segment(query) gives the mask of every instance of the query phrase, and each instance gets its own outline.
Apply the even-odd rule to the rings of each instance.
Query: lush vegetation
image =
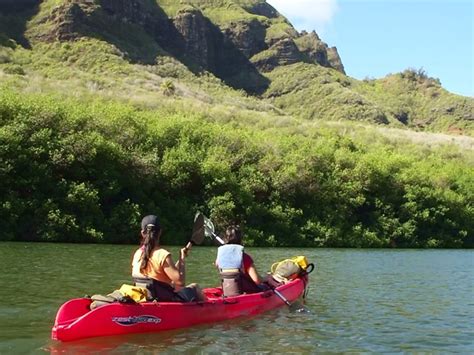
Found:
[[[2,240],[72,241],[77,242],[135,242],[140,215],[152,212],[161,215],[169,243],[183,243],[189,235],[194,211],[203,209],[221,228],[228,222],[244,223],[250,244],[286,246],[419,247],[472,247],[474,243],[474,176],[472,156],[451,145],[432,148],[404,143],[391,143],[384,138],[374,139],[370,145],[363,139],[337,134],[335,130],[307,127],[300,131],[295,127],[256,131],[250,127],[208,122],[200,113],[170,113],[166,111],[145,111],[126,105],[96,101],[87,103],[46,95],[29,95],[3,90],[0,94],[0,161]]]
[[[150,34],[136,24],[106,17],[97,3],[83,2],[90,16],[81,36],[69,41],[57,41],[54,36],[62,23],[61,11],[69,11],[71,4],[61,0],[46,0],[37,9],[0,16],[0,240],[136,243],[139,221],[145,213],[159,213],[165,228],[165,243],[183,244],[189,237],[194,211],[201,210],[212,218],[220,231],[228,223],[239,223],[245,226],[248,244],[266,246],[399,247],[474,247],[474,156],[473,99],[450,94],[422,70],[409,69],[382,79],[354,80],[338,71],[305,62],[281,67],[264,74],[270,85],[261,98],[229,87],[209,71],[197,72],[162,49]],[[264,21],[267,38],[272,41],[295,29],[281,17],[267,18],[254,9],[261,0],[159,1],[162,11],[171,17],[187,6],[198,6],[208,19],[222,28],[246,26],[245,21]],[[262,50],[250,59],[260,60],[276,53]],[[153,2],[142,2],[151,10],[162,16]],[[450,136],[413,130],[455,133]]]

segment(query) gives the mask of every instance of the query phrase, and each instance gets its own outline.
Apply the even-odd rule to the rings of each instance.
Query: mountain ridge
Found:
[[[437,79],[430,78],[421,70],[409,69],[402,73],[390,75],[381,79],[360,81],[346,76],[342,61],[335,47],[330,47],[320,39],[316,32],[299,32],[269,4],[262,0],[205,0],[172,1],[168,0],[22,0],[17,2],[7,1],[2,6],[3,18],[14,24],[15,15],[24,13],[25,21],[9,28],[0,25],[0,33],[5,48],[15,42],[26,48],[47,48],[48,44],[69,43],[73,46],[79,45],[83,39],[92,39],[116,47],[116,56],[134,65],[156,68],[155,72],[162,72],[163,62],[173,61],[185,66],[198,79],[204,73],[209,73],[221,80],[224,85],[264,100],[288,114],[312,120],[354,120],[419,130],[472,135],[474,130],[474,100],[446,92]],[[299,77],[298,90],[292,90],[290,83]],[[30,69],[29,63],[15,63],[20,67]],[[7,70],[15,60],[5,59]],[[180,81],[184,78],[174,75],[173,80]],[[8,58],[8,50],[4,49],[4,57]],[[95,74],[100,78],[102,74],[96,70]]]

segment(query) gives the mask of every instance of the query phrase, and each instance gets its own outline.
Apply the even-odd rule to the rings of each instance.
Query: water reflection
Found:
[[[61,353],[122,352],[129,352],[134,353],[144,350],[148,352],[174,352],[195,353],[199,352],[212,353],[220,353],[224,352],[237,353],[242,349],[266,349],[270,351],[277,346],[279,351],[285,349],[292,352],[296,350],[294,342],[295,334],[288,332],[287,324],[294,324],[298,330],[297,338],[308,342],[311,338],[312,329],[304,329],[303,325],[307,322],[301,322],[301,316],[289,313],[287,308],[269,313],[257,318],[227,321],[212,325],[194,327],[184,330],[178,330],[159,333],[136,334],[87,339],[65,343],[52,341],[46,346],[41,349],[54,354]],[[311,342],[306,345],[301,344],[296,348],[302,350],[315,345]]]

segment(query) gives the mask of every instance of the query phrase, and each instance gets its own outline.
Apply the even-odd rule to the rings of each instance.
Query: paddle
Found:
[[[200,213],[196,213],[194,220],[194,222],[191,239],[190,240],[185,247],[186,251],[190,249],[193,245],[198,245],[202,243],[205,237],[204,219],[204,215]]]
[[[198,216],[202,217],[203,221],[204,231],[205,236],[213,238],[221,245],[224,245],[225,243],[215,232],[214,225],[211,220],[204,216],[202,213],[198,212],[196,216]]]
[[[204,216],[202,213],[198,212],[195,216],[202,216],[204,223],[204,234],[208,237],[214,238],[220,245],[224,245],[226,243],[219,236],[215,234],[214,225],[211,220]],[[303,306],[296,306],[299,307],[295,310],[293,306],[297,303],[292,304],[288,301],[284,295],[279,292],[276,288],[268,284],[271,290],[292,310],[296,312],[310,312]]]

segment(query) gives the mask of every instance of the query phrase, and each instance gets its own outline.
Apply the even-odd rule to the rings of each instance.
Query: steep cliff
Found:
[[[291,64],[302,61],[310,62],[343,71],[341,61],[335,50],[331,49],[314,34],[300,34],[272,7],[264,1],[181,1],[117,0],[64,0],[56,2],[46,0],[41,2],[41,9],[33,21],[38,24],[27,33],[31,41],[72,41],[84,37],[100,38],[114,44],[133,62],[153,64],[162,50],[171,54],[179,59],[195,72],[205,70],[211,72],[233,87],[259,93],[263,92],[268,85],[267,80],[259,72],[271,71],[278,66]],[[28,7],[34,0],[23,0],[18,3],[11,1],[9,7],[14,3],[16,10]]]

